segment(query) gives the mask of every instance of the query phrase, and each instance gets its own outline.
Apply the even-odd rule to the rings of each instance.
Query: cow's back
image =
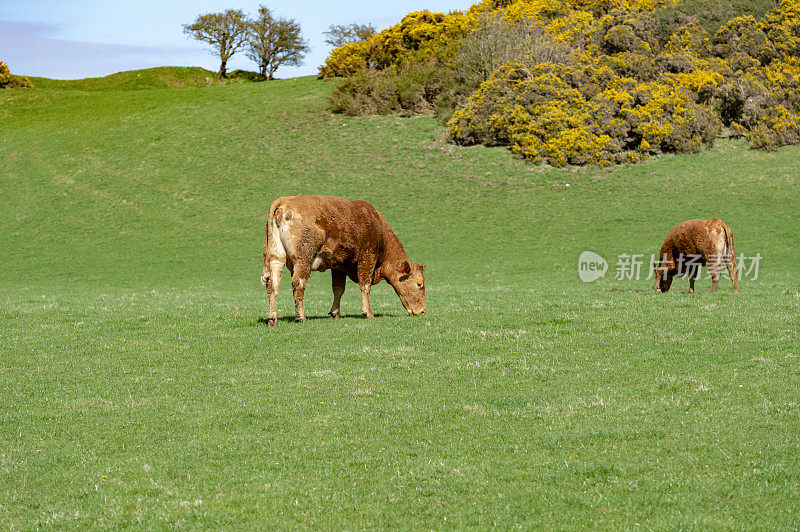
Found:
[[[671,230],[666,237],[661,249],[662,257],[666,255],[671,257],[695,255],[703,258],[703,262],[711,256],[722,251],[725,244],[727,225],[720,219],[716,217],[711,219],[693,219],[683,222]]]
[[[277,199],[273,204],[271,215],[275,218],[290,258],[295,259],[294,254],[310,254],[310,260],[317,260],[319,269],[326,269],[357,262],[367,255],[378,253],[382,243],[383,229],[383,218],[369,203],[362,201],[353,201],[333,196],[288,196]]]

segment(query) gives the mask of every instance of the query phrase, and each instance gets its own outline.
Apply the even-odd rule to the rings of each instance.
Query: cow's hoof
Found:
[[[277,319],[275,318],[269,318],[267,321],[267,326],[270,327],[275,327],[277,324]]]
[[[339,312],[330,312],[329,315],[331,319],[338,319],[341,317]]]
[[[362,317],[365,318],[369,319],[374,318],[374,315],[371,313],[362,313]]]
[[[296,317],[295,320],[295,322],[302,323],[307,322],[307,318],[305,317]]]
[[[694,289],[689,289],[688,294],[692,294],[694,293]]]

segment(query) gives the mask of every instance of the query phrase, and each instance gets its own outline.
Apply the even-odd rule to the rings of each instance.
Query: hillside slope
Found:
[[[612,170],[532,167],[511,159],[503,148],[453,148],[433,118],[337,117],[325,111],[332,85],[305,78],[267,83],[143,90],[33,90],[0,92],[0,388],[0,528],[135,526],[139,527],[486,528],[796,528],[800,482],[799,337],[800,294],[796,276],[800,149],[794,147],[763,154],[729,141],[699,155],[667,157]],[[369,200],[385,215],[414,261],[426,263],[428,313],[411,319],[386,283],[372,289],[373,321],[360,319],[360,292],[350,283],[342,301],[343,320],[327,320],[331,299],[329,273],[313,273],[306,291],[307,324],[294,324],[288,274],[280,290],[278,328],[265,327],[266,295],[259,281],[266,208],[275,197],[294,194],[330,194]],[[727,280],[711,295],[707,279],[691,297],[680,279],[669,294],[650,293],[646,262],[672,226],[688,218],[716,216],[730,223],[738,255],[764,256],[758,278],[745,274],[735,297]],[[578,279],[577,257],[588,249],[610,261],[606,277],[587,285]],[[640,280],[615,279],[618,255],[641,253],[644,263]]]
[[[199,67],[157,67],[153,68],[120,72],[103,77],[72,80],[60,80],[37,77],[30,77],[36,88],[49,89],[91,91],[122,90],[134,90],[160,88],[198,87],[241,82],[243,78],[237,78],[234,72],[231,79],[219,80],[216,73]]]

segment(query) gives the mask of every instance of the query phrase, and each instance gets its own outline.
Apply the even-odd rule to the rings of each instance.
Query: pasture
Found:
[[[719,141],[711,151],[613,168],[544,168],[523,164],[502,148],[454,148],[434,118],[338,117],[325,110],[332,84],[304,79],[204,87],[89,90],[54,84],[54,88],[0,91],[0,528],[116,526],[176,527],[449,528],[707,528],[796,529],[800,524],[800,319],[798,224],[800,220],[800,148],[756,153],[737,140]],[[267,296],[259,280],[266,209],[276,196],[325,193],[369,201],[384,214],[413,261],[426,264],[427,314],[410,318],[386,282],[371,291],[374,320],[362,320],[358,287],[348,281],[339,321],[330,321],[330,273],[312,273],[304,298],[308,323],[296,325],[288,275],[280,289],[278,327],[265,326]],[[686,279],[677,279],[667,295],[648,291],[647,262],[671,227],[688,218],[718,216],[732,226],[737,255],[763,255],[757,280],[741,275],[739,295],[725,277],[714,295],[706,278],[690,296]],[[609,260],[606,277],[584,284],[578,277],[578,256],[588,249]],[[645,254],[641,280],[615,279],[617,255]]]

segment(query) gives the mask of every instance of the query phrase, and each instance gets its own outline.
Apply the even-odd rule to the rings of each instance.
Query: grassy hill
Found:
[[[552,169],[524,165],[501,148],[454,148],[433,118],[335,117],[325,109],[333,85],[305,78],[265,83],[130,91],[45,88],[0,92],[0,390],[0,528],[119,526],[402,528],[518,527],[679,528],[797,528],[800,466],[798,226],[799,148],[754,153],[738,142],[721,142],[711,151],[608,170],[594,168]],[[331,301],[329,273],[313,273],[306,291],[307,324],[294,324],[289,282],[281,285],[278,328],[266,328],[266,294],[259,281],[266,208],[277,195],[320,193],[370,200],[386,217],[415,261],[427,264],[428,314],[409,318],[386,283],[373,289],[374,321],[361,320],[359,291],[349,283],[342,302],[343,320],[326,320]],[[618,254],[655,254],[668,230],[683,219],[716,216],[730,223],[739,255],[763,255],[758,279],[743,278],[737,296],[726,279],[714,295],[705,279],[693,296],[679,279],[668,294],[652,293],[645,273],[639,281],[614,279]],[[610,262],[605,278],[585,285],[578,279],[577,260],[583,250],[598,252]]]
[[[80,79],[76,80],[59,80],[36,77],[29,77],[36,88],[47,89],[88,91],[109,90],[130,90],[164,88],[198,87],[242,82],[250,79],[249,73],[241,71],[231,72],[229,78],[225,80],[218,80],[217,73],[198,67],[157,67],[148,69],[119,72],[105,77]]]

